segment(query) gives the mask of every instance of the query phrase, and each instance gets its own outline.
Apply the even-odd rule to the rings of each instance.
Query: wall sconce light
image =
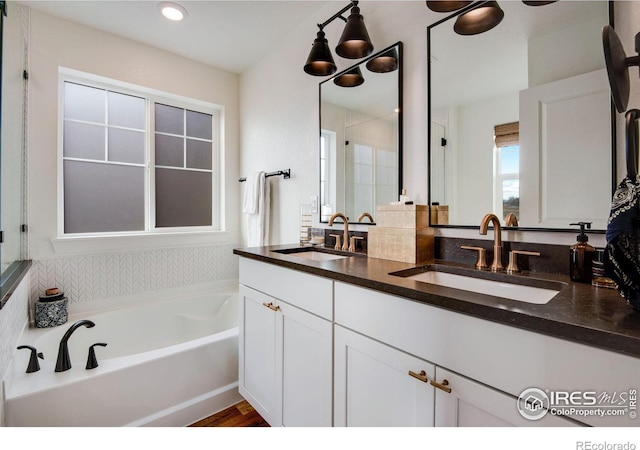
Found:
[[[330,75],[336,72],[337,68],[334,61],[324,33],[321,28],[318,32],[313,44],[303,71],[311,75],[318,76],[325,76]]]
[[[613,100],[617,110],[620,114],[626,111],[629,98],[630,84],[628,68],[634,66],[640,66],[640,33],[636,34],[635,39],[635,47],[636,55],[627,57],[624,49],[616,32],[611,26],[607,25],[602,29],[602,38],[607,72]]]
[[[475,6],[469,6],[474,2],[470,1],[427,1],[427,7],[432,10],[438,12],[451,12],[466,8],[464,12],[457,18],[454,26],[454,30],[457,34],[464,35],[473,35],[482,33],[491,29],[498,25],[504,19],[504,12],[500,7],[496,1],[485,1],[477,2]],[[529,6],[542,6],[554,3],[558,0],[535,1],[523,0],[523,3]]]
[[[333,80],[336,85],[343,87],[355,87],[360,85],[364,83],[364,79],[361,72],[359,66],[348,71],[343,74],[338,76]]]
[[[335,50],[339,56],[350,59],[357,59],[367,56],[372,53],[373,47],[364,23],[359,7],[357,6],[358,2],[354,0],[347,5],[322,24],[318,24],[319,31],[315,39],[303,70],[310,75],[319,76],[324,76],[334,74],[337,69],[330,51],[327,40],[323,31],[324,27],[337,18],[342,19],[346,24],[338,44]],[[351,8],[351,14],[346,19],[341,15]]]
[[[427,7],[433,11],[438,12],[452,12],[460,9],[472,3],[472,0],[466,1],[440,1],[436,0],[434,1],[426,1]]]
[[[397,69],[398,65],[398,55],[395,47],[370,60],[366,63],[366,67],[369,71],[377,73],[384,73],[391,72]]]
[[[501,9],[496,1],[489,1],[459,16],[454,25],[454,31],[461,35],[473,35],[482,33],[491,29],[498,25],[504,19],[504,11]]]

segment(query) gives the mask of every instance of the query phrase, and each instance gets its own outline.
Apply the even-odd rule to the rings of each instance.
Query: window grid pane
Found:
[[[105,233],[127,231],[148,231],[145,204],[150,193],[147,189],[147,169],[149,135],[155,136],[156,170],[151,201],[156,203],[156,227],[217,226],[213,209],[218,203],[214,198],[214,180],[218,169],[214,159],[214,130],[219,124],[212,114],[200,112],[151,101],[147,98],[113,91],[107,88],[86,85],[81,82],[64,81],[64,98],[62,140],[64,211],[64,233]],[[154,112],[155,130],[147,130],[147,114]]]
[[[156,114],[155,141],[155,214],[155,226],[159,228],[194,226],[212,226],[213,190],[213,164],[212,115],[173,107],[168,110],[166,105],[156,105],[156,112],[161,114],[160,123]],[[185,202],[184,198],[189,198],[190,202]]]

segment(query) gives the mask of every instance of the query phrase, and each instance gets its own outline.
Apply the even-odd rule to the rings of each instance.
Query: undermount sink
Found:
[[[508,299],[535,304],[546,304],[558,294],[564,284],[560,282],[526,278],[522,277],[516,278],[508,274],[474,271],[469,271],[465,273],[453,273],[445,268],[434,265],[422,269],[417,273],[413,270],[390,273],[393,275],[425,283]]]
[[[326,261],[344,259],[353,255],[346,255],[329,252],[322,248],[312,247],[302,247],[300,248],[285,249],[279,250],[274,250],[274,252],[308,260],[322,261]]]

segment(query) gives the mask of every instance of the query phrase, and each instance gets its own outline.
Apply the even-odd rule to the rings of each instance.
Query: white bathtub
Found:
[[[181,297],[177,300],[160,302],[89,315],[71,316],[66,324],[54,328],[42,329],[30,328],[25,331],[18,344],[35,346],[46,358],[40,361],[40,371],[29,374],[25,373],[30,353],[26,350],[19,350],[9,368],[6,380],[5,417],[7,426],[185,426],[241,400],[237,389],[238,371],[238,295],[235,289]],[[60,339],[70,326],[78,319],[90,319],[96,324],[93,328],[79,327],[68,340],[72,369],[58,373],[54,372]],[[95,347],[99,367],[85,370],[89,346],[99,342],[107,343],[107,347]]]

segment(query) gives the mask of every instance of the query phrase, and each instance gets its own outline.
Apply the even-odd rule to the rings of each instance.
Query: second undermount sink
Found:
[[[534,304],[546,304],[557,295],[565,284],[559,282],[519,277],[498,273],[462,270],[458,269],[458,273],[451,273],[456,270],[433,265],[418,269],[419,271],[412,270],[397,272],[390,274],[420,282],[503,298]]]
[[[330,252],[325,249],[316,247],[299,247],[301,248],[296,248],[276,250],[273,252],[308,260],[322,261],[326,261],[344,259],[353,255],[347,255]]]

